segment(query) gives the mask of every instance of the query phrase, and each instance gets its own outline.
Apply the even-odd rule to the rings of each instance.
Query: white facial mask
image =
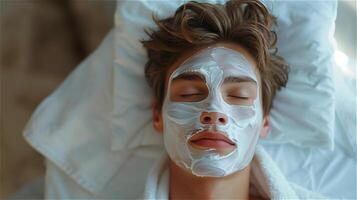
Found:
[[[163,106],[164,134],[164,141],[165,147],[171,159],[179,166],[190,171],[195,175],[200,176],[220,177],[225,176],[241,170],[247,166],[251,162],[255,149],[262,123],[262,109],[260,105],[259,85],[256,76],[250,63],[237,51],[223,47],[210,47],[201,51],[188,59],[170,75],[167,92]],[[175,102],[170,99],[171,93],[171,83],[174,78],[186,72],[193,72],[202,74],[205,78],[208,91],[207,97],[199,102]],[[221,87],[224,79],[231,76],[238,77],[248,77],[256,82],[256,98],[252,105],[233,105],[226,102],[222,96],[221,91]],[[235,149],[226,155],[220,155],[216,149],[209,149],[201,150],[193,148],[189,143],[189,139],[197,133],[213,127],[217,131],[224,132],[227,137],[235,143]],[[226,124],[222,125],[203,124],[200,119],[202,112],[216,112],[225,114],[228,120]]]

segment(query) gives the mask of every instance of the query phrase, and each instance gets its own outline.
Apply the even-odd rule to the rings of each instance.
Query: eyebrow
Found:
[[[173,81],[182,80],[196,80],[205,81],[205,77],[200,73],[196,72],[185,72],[181,74],[174,78]]]
[[[256,81],[249,77],[245,76],[238,76],[240,77],[234,76],[230,76],[225,78],[223,83],[234,83],[249,82],[256,84]]]

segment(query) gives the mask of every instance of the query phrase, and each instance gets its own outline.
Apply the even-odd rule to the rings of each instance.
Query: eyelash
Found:
[[[182,94],[179,96],[184,97],[198,96],[203,95],[205,94],[197,93],[193,93],[191,94]]]
[[[199,96],[203,95],[205,94],[197,93],[198,94],[192,93],[194,94],[182,94],[179,96],[184,97]],[[227,97],[230,97],[238,99],[248,100],[250,98],[248,97],[243,97],[230,95]]]
[[[250,98],[248,97],[242,97],[238,96],[228,95],[228,97],[230,97],[240,99],[248,100]]]

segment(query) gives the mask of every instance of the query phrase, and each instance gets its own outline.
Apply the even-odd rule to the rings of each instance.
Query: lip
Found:
[[[223,132],[215,131],[204,131],[197,133],[191,137],[189,141],[192,145],[192,146],[196,147],[200,149],[211,148],[220,149],[227,148],[231,148],[236,146],[235,143],[225,136]]]

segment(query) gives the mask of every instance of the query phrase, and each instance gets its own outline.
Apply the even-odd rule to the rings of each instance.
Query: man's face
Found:
[[[255,62],[251,55],[239,45],[231,43],[219,43],[211,46],[195,49],[184,54],[171,66],[165,80],[165,98],[162,113],[154,109],[154,126],[158,132],[164,132],[165,146],[172,160],[184,168],[189,169],[197,176],[224,176],[241,169],[250,162],[259,133],[263,135],[268,127],[268,120],[262,116],[262,108],[260,78]]]

